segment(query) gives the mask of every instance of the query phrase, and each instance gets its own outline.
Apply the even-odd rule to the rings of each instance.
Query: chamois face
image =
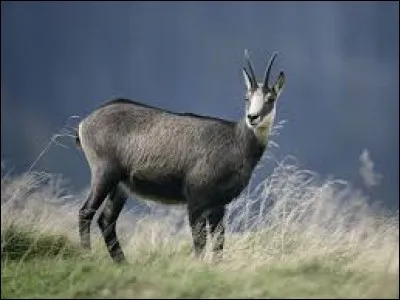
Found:
[[[277,100],[279,97],[285,83],[285,76],[283,72],[280,72],[277,80],[272,86],[268,86],[268,79],[272,64],[277,54],[274,54],[269,63],[266,72],[264,83],[257,82],[254,73],[251,63],[248,57],[248,65],[250,73],[243,67],[243,74],[246,87],[245,100],[246,103],[245,108],[245,117],[247,125],[256,133],[257,137],[264,143],[266,139],[274,120],[275,114],[275,108]],[[246,56],[248,55],[246,51]]]

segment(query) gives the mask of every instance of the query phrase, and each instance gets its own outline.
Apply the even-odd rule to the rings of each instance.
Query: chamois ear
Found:
[[[274,85],[273,86],[273,93],[277,96],[275,97],[279,97],[280,94],[285,84],[286,79],[285,75],[283,71],[281,71]]]
[[[252,83],[250,75],[248,73],[244,67],[243,70],[242,68],[245,83],[247,90],[251,90],[252,88]]]

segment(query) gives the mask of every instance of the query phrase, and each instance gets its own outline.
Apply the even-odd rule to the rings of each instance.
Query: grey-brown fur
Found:
[[[111,257],[117,262],[126,261],[115,231],[115,223],[128,195],[126,189],[141,198],[157,201],[168,204],[187,204],[190,224],[192,231],[195,251],[197,255],[203,251],[206,241],[206,220],[210,223],[211,235],[218,234],[213,250],[218,251],[223,250],[224,236],[223,221],[225,206],[238,196],[247,185],[254,169],[261,157],[266,146],[258,140],[253,129],[248,126],[245,118],[236,123],[220,119],[189,114],[181,114],[156,108],[126,99],[115,99],[104,104],[83,120],[79,125],[77,144],[82,147],[91,170],[91,190],[87,200],[80,211],[79,219],[81,242],[84,247],[90,248],[90,224],[96,211],[107,196],[106,202],[98,222]]]

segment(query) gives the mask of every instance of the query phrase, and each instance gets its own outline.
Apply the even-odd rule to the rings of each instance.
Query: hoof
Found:
[[[112,255],[112,260],[113,258],[114,263],[121,265],[128,264],[128,262],[125,257],[123,253],[117,253],[119,254]]]

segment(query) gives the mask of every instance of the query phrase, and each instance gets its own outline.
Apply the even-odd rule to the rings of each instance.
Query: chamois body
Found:
[[[104,200],[107,200],[99,217],[98,223],[111,257],[117,262],[126,261],[116,234],[116,222],[129,194],[142,199],[156,201],[166,204],[186,204],[192,233],[195,253],[199,255],[203,252],[206,241],[206,221],[210,226],[211,235],[217,235],[213,251],[222,252],[224,241],[224,230],[223,219],[226,205],[236,198],[248,184],[254,169],[261,157],[268,143],[268,138],[275,116],[275,103],[284,84],[284,75],[282,71],[276,83],[272,88],[268,87],[268,77],[274,57],[269,63],[264,83],[257,83],[249,60],[250,75],[243,69],[247,88],[246,99],[246,116],[238,122],[230,121],[187,113],[177,113],[150,106],[127,99],[121,98],[106,102],[79,123],[76,140],[83,150],[91,171],[91,188],[87,199],[79,212],[79,231],[83,248],[90,248],[90,225],[94,215]]]
[[[100,162],[116,169],[121,184],[137,197],[169,204],[187,203],[188,193],[195,192],[202,198],[202,204],[206,206],[219,206],[228,203],[240,193],[248,183],[254,168],[261,156],[265,146],[258,141],[253,131],[248,128],[244,120],[238,123],[190,114],[180,114],[146,106],[126,99],[115,99],[105,104],[82,121],[79,126],[80,143],[86,154],[90,166],[95,166]]]

